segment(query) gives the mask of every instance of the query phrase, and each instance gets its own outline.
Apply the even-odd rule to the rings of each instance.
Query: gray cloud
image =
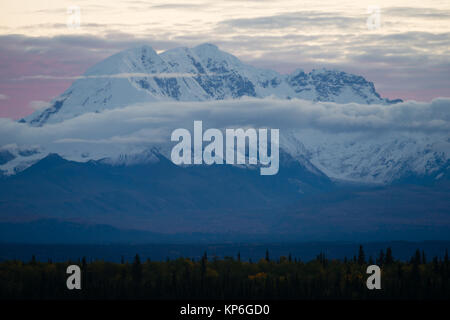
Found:
[[[314,11],[302,11],[298,12],[292,12],[263,17],[231,19],[220,22],[219,27],[246,29],[269,29],[273,28],[280,29],[292,27],[299,28],[323,27],[336,28],[334,27],[345,28],[353,27],[356,25],[364,26],[365,19],[361,17],[349,17],[338,13]]]
[[[220,128],[239,126],[246,126],[280,128],[281,131],[294,128],[299,129],[311,128],[327,132],[372,132],[376,134],[400,131],[450,134],[450,99],[436,99],[429,103],[410,101],[393,105],[385,105],[337,104],[329,102],[314,102],[301,100],[255,99],[248,98],[239,100],[197,102],[163,102],[142,104],[96,113],[90,113],[59,123],[46,125],[42,127],[33,127],[7,119],[0,119],[0,145],[44,145],[62,141],[105,142],[111,139],[116,142],[122,139],[126,142],[137,137],[149,141],[168,141],[168,131],[181,127],[191,128],[193,120],[202,120],[206,126]]]
[[[28,80],[68,80],[91,79],[101,79],[105,78],[112,79],[121,79],[119,78],[127,79],[131,77],[144,77],[167,78],[179,78],[190,77],[203,76],[202,74],[186,73],[120,73],[116,74],[101,75],[87,76],[59,76],[43,75],[23,76],[13,80],[21,81]]]
[[[287,100],[246,98],[239,100],[195,102],[163,102],[134,105],[118,109],[109,110],[99,113],[87,113],[60,123],[48,124],[42,127],[34,127],[0,117],[0,149],[19,154],[27,150],[38,151],[29,156],[16,158],[1,166],[0,170],[11,173],[26,167],[50,153],[56,153],[70,160],[79,161],[95,160],[107,158],[115,159],[121,155],[138,155],[153,147],[158,147],[168,156],[174,143],[170,141],[171,132],[177,128],[184,128],[193,131],[193,120],[202,120],[204,128],[280,128],[281,147],[296,152],[285,139],[293,129],[297,137],[305,143],[320,148],[324,142],[336,141],[336,137],[347,136],[343,141],[353,141],[363,148],[366,141],[375,141],[379,144],[395,142],[397,138],[416,137],[424,149],[430,143],[437,147],[438,152],[450,153],[450,99],[436,99],[429,103],[410,101],[393,105],[373,105],[322,103],[300,100]],[[335,157],[342,157],[338,150]],[[352,157],[356,154],[347,154]]]
[[[165,3],[167,4],[153,5],[152,4],[151,8],[156,9],[179,9],[188,10],[190,9],[195,10],[200,8],[201,9],[205,8],[205,4],[198,4],[178,3]]]
[[[383,14],[402,17],[413,18],[427,18],[435,20],[436,19],[450,19],[450,12],[449,10],[433,8],[428,8],[406,7],[388,7],[382,9]]]

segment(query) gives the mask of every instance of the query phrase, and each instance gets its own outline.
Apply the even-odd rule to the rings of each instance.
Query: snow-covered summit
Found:
[[[40,110],[21,120],[36,126],[63,121],[88,112],[99,112],[103,110],[123,107],[135,103],[167,100],[192,101],[235,99],[247,96],[261,98],[271,96],[282,99],[297,98],[316,101],[331,101],[339,103],[347,103],[352,102],[368,104],[385,104],[395,102],[380,97],[373,84],[362,77],[335,70],[317,70],[307,73],[299,69],[288,75],[282,75],[272,70],[260,69],[244,63],[234,56],[221,50],[216,45],[205,43],[192,48],[181,47],[169,50],[159,54],[149,46],[145,45],[122,51],[92,66],[61,95],[53,100],[47,109]]]

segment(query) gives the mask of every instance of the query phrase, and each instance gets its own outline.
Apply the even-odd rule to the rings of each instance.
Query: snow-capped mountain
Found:
[[[389,184],[400,181],[437,181],[450,178],[450,141],[448,135],[443,134],[403,133],[388,133],[381,135],[377,135],[361,133],[328,133],[310,129],[281,130],[280,139],[280,153],[285,153],[290,162],[280,161],[280,172],[285,171],[287,165],[294,161],[302,166],[310,173],[317,176],[325,176],[335,180],[374,184]],[[88,143],[82,143],[65,147],[20,147],[13,145],[0,147],[0,174],[13,175],[24,170],[51,153],[57,153],[66,159],[78,162],[96,161],[100,163],[116,166],[130,166],[157,163],[160,156],[170,160],[171,143],[157,144],[151,143],[141,146],[130,145],[125,149],[112,145],[95,150],[98,146]],[[241,166],[241,168],[256,169],[252,165]]]
[[[298,70],[288,75],[252,67],[209,43],[192,48],[177,48],[158,54],[150,47],[144,46],[121,52],[93,66],[46,109],[37,111],[19,122],[0,118],[0,223],[29,239],[29,228],[20,229],[20,223],[38,220],[31,233],[48,234],[49,228],[39,224],[40,219],[133,229],[165,233],[170,240],[174,233],[203,234],[225,234],[234,239],[236,233],[278,235],[283,239],[290,234],[308,239],[338,239],[342,234],[393,239],[401,232],[413,239],[421,232],[431,238],[442,233],[448,239],[450,172],[450,99],[440,98],[428,103],[393,101],[379,97],[372,83],[359,76],[332,70],[314,70],[309,73]],[[274,176],[261,176],[257,165],[176,165],[170,161],[173,144],[169,136],[175,127],[190,130],[194,120],[202,120],[205,128],[279,128],[279,172]],[[19,229],[11,227],[10,221],[19,223]],[[63,243],[70,237],[63,232]],[[18,241],[13,238],[3,237],[8,241]]]
[[[303,157],[329,177],[337,180],[381,184],[389,184],[393,182],[422,179],[435,181],[445,178],[449,178],[450,168],[450,142],[448,134],[398,133],[389,133],[378,135],[363,133],[349,133],[333,134],[325,133],[315,130],[300,130],[285,131],[281,137],[280,145],[295,158]]]
[[[274,71],[255,68],[210,44],[204,44],[193,48],[177,48],[158,54],[150,46],[142,46],[118,53],[93,66],[65,92],[54,100],[49,108],[37,111],[21,121],[37,127],[60,122],[88,113],[100,113],[106,110],[118,110],[134,104],[142,103],[150,109],[153,102],[170,101],[200,101],[238,99],[243,97],[285,99],[301,99],[319,102],[328,101],[340,104],[351,114],[354,106],[345,103],[365,104],[369,109],[371,104],[386,105],[402,101],[384,99],[376,92],[373,84],[362,77],[334,70],[314,70],[308,74],[299,69],[288,75],[282,75]],[[412,177],[425,177],[438,180],[448,176],[450,153],[450,140],[447,132],[431,134],[410,132],[406,133],[388,132],[381,134],[373,134],[362,132],[352,132],[339,134],[303,128],[285,130],[280,128],[280,149],[307,170],[317,176],[325,175],[330,178],[357,182],[387,184]],[[57,153],[67,159],[82,162],[93,160],[112,165],[129,165],[158,162],[155,152],[170,159],[170,144],[152,144],[136,147],[111,144],[100,149],[96,144],[78,143],[63,147],[58,146],[52,149],[38,146],[25,147],[16,145],[0,146],[0,172],[10,175],[23,170],[51,153]]]
[[[49,108],[37,111],[22,120],[36,126],[63,121],[88,112],[99,112],[103,110],[123,107],[135,103],[170,100],[185,101],[196,101],[234,99],[247,96],[261,98],[271,96],[282,99],[298,98],[315,101],[332,101],[338,103],[346,103],[353,102],[367,104],[387,104],[401,101],[384,99],[377,93],[373,84],[362,77],[335,70],[314,70],[307,74],[301,69],[285,76],[271,70],[259,69],[241,62],[238,58],[220,50],[213,44],[203,44],[192,48],[177,48],[158,54],[150,46],[143,46],[123,51],[108,58],[92,67],[61,95],[52,101]]]

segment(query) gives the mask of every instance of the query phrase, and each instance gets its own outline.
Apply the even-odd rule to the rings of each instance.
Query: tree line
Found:
[[[239,253],[234,257],[212,258],[205,252],[200,259],[181,258],[163,261],[142,260],[137,254],[133,261],[116,263],[98,260],[88,262],[84,257],[76,261],[56,262],[39,262],[34,257],[28,262],[13,260],[0,262],[0,299],[450,299],[450,269],[447,249],[443,258],[434,257],[428,260],[423,251],[417,250],[409,261],[400,261],[395,259],[390,248],[385,251],[381,251],[376,258],[366,257],[361,245],[358,254],[350,258],[338,259],[329,259],[322,252],[313,260],[305,262],[290,255],[272,259],[268,250],[265,257],[257,261],[242,261]],[[366,286],[366,268],[372,264],[377,264],[381,269],[381,290],[368,290]],[[67,266],[77,264],[81,270],[82,290],[68,290],[66,286]]]

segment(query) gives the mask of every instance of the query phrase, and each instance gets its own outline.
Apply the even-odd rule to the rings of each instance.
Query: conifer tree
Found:
[[[379,256],[379,258],[377,260],[377,264],[379,265],[383,265],[385,261],[385,258],[383,250],[381,250]]]
[[[136,254],[132,267],[132,277],[135,282],[140,282],[140,281],[142,277],[142,267],[139,255],[137,254]]]
[[[392,250],[389,246],[386,251],[385,262],[386,265],[388,265],[393,263],[393,259]]]
[[[358,259],[358,264],[362,265],[365,264],[365,254],[363,248],[363,247],[361,244],[359,248]]]
[[[421,263],[421,257],[420,250],[418,249],[416,249],[415,255],[412,259],[412,262],[416,265],[422,264]]]
[[[426,256],[424,250],[422,250],[422,263],[425,264],[426,264]]]

